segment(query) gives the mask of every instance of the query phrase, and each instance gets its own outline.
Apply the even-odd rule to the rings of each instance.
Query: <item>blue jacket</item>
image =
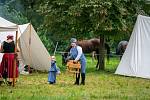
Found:
[[[56,61],[51,61],[51,66],[49,70],[51,72],[57,72],[56,63]]]

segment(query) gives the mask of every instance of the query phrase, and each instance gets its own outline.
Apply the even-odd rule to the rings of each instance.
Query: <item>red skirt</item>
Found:
[[[6,53],[8,54],[4,54],[2,60],[0,67],[0,77],[2,80],[2,77],[7,79],[7,81],[12,82],[13,78],[13,72],[14,74],[13,69],[13,68],[15,56],[15,54],[11,53],[13,54],[8,53],[10,54]],[[19,73],[18,69],[18,65],[16,62],[15,75],[15,80],[17,80],[19,74],[17,73]]]

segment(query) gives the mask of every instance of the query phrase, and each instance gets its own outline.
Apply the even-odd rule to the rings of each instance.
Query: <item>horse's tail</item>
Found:
[[[107,60],[109,63],[110,57],[110,48],[108,44],[106,43],[105,42],[105,47],[107,50]]]

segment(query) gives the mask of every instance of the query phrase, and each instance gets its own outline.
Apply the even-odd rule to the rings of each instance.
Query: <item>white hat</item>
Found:
[[[52,60],[56,61],[56,57],[55,56],[51,56],[51,60]]]
[[[77,39],[75,38],[71,38],[70,42],[72,43],[76,43],[77,41]]]

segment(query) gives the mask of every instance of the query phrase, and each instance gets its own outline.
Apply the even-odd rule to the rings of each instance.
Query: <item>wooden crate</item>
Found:
[[[81,65],[79,61],[76,63],[73,62],[73,60],[69,60],[67,63],[67,70],[72,73],[80,73]]]

